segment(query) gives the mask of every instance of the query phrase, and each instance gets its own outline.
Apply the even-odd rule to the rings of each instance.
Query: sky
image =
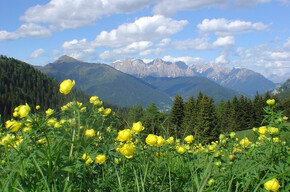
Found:
[[[201,65],[211,63],[228,67],[245,68],[258,72],[275,82],[283,82],[290,77],[290,0],[50,0],[0,0],[0,54],[21,60],[33,65],[45,65],[54,61],[64,54],[86,62],[109,64],[117,60],[123,60],[127,58],[143,59],[146,63],[158,57],[166,61],[184,61],[187,65],[197,64]]]

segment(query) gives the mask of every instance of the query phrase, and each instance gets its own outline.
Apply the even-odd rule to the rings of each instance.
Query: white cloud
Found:
[[[105,51],[99,55],[100,58],[104,60],[111,61],[118,59],[120,59],[120,57],[126,57],[131,54],[135,54],[141,52],[146,49],[150,48],[153,44],[152,42],[148,41],[140,41],[138,42],[134,42],[124,47],[119,48],[115,49],[111,50],[113,51],[107,50]]]
[[[214,46],[219,47],[226,47],[231,46],[235,44],[235,40],[233,36],[227,36],[223,37],[219,37],[213,44]]]
[[[159,47],[163,47],[169,45],[169,44],[171,41],[171,39],[169,38],[165,38],[161,40],[158,45]]]
[[[29,58],[36,58],[43,54],[45,52],[44,49],[40,48],[41,49],[38,49],[34,51],[30,54]]]
[[[203,38],[198,38],[192,39],[171,41],[173,42],[170,45],[171,47],[175,49],[186,50],[209,50],[215,48],[209,43],[209,39],[205,37]]]
[[[231,21],[224,18],[219,18],[221,19],[204,19],[201,24],[198,24],[198,28],[200,32],[201,33],[205,33],[212,32],[219,36],[225,36],[250,32],[253,30],[263,30],[267,28],[268,28],[268,26],[260,22],[256,23],[254,23],[246,21],[237,20]]]
[[[74,40],[64,42],[62,46],[64,54],[68,55],[77,59],[86,58],[84,57],[89,56],[95,53],[95,49],[94,46],[90,45],[92,44],[88,42],[87,41],[85,38],[81,40],[73,39]]]
[[[187,64],[187,65],[198,64],[204,64],[209,62],[204,59],[199,57],[191,57],[187,56],[181,57],[174,57],[167,55],[162,58],[162,60],[172,62],[174,63],[175,62],[181,61]]]
[[[172,35],[182,30],[184,26],[189,22],[185,20],[178,21],[159,15],[155,15],[151,17],[142,17],[136,20],[132,23],[128,23],[120,25],[117,29],[114,29],[110,31],[102,31],[96,38],[94,42],[95,46],[119,47],[133,42],[140,41],[152,41],[167,38]]]
[[[58,29],[60,30],[68,28],[76,28],[82,26],[95,25],[97,20],[104,16],[115,14],[124,13],[130,13],[146,7],[156,0],[50,0],[47,4],[43,5],[37,5],[26,10],[25,15],[20,18],[27,22],[40,23],[44,23],[50,25],[50,27],[56,30]]]
[[[228,51],[222,51],[220,55],[215,59],[215,63],[220,64],[228,64],[229,63],[228,56]]]
[[[48,29],[42,26],[36,24],[30,23],[24,23],[26,24],[22,24],[15,32],[1,31],[0,32],[0,41],[16,40],[16,39],[28,37],[39,38],[43,38],[51,36],[51,31]]]
[[[153,55],[157,56],[161,54],[163,50],[161,48],[157,48],[155,49],[148,49],[143,51],[139,53],[140,56],[144,56]]]

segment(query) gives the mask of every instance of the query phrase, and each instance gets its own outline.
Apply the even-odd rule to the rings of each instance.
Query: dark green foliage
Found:
[[[181,132],[181,126],[183,121],[184,115],[184,104],[183,99],[180,95],[176,95],[175,97],[171,111],[169,115],[169,121],[171,125],[171,129],[174,135],[174,136],[178,137],[182,136],[179,134],[184,131],[182,130]]]
[[[216,139],[217,139],[219,134],[220,134],[220,130],[218,127],[218,121],[213,100],[213,99],[208,97],[207,95],[203,95],[203,96],[202,100],[198,103],[197,104],[197,110],[198,110],[196,119],[195,134],[195,138],[199,141],[203,143],[207,143]]]
[[[190,96],[188,100],[188,101],[185,102],[184,109],[184,116],[182,124],[182,127],[184,131],[184,135],[188,135],[193,134],[194,130],[194,127],[196,123],[196,104],[193,96]]]
[[[141,118],[142,123],[145,128],[145,132],[148,133],[160,134],[160,133],[164,132],[161,127],[161,123],[163,122],[164,118],[164,116],[162,116],[157,107],[154,103],[150,103],[152,104],[148,105],[144,111],[144,114],[142,120]]]
[[[71,100],[75,97],[78,101],[83,102],[88,100],[89,96],[78,90],[74,90],[68,95],[65,96],[58,92],[59,86],[59,82],[56,80],[42,73],[38,70],[28,64],[12,58],[1,56],[0,61],[0,113],[2,116],[2,123],[6,120],[10,118],[12,114],[15,107],[22,104],[28,103],[33,111],[34,111],[36,105],[40,105],[42,110],[49,108],[59,109],[62,105]]]

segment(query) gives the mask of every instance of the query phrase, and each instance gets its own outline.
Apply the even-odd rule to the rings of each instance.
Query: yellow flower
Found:
[[[93,129],[87,129],[85,132],[85,136],[90,137],[94,137],[95,135],[95,130]]]
[[[152,146],[156,144],[158,139],[157,136],[153,134],[149,134],[146,138],[145,141],[148,145]]]
[[[89,164],[93,163],[93,160],[89,157],[86,161],[85,163],[86,165]]]
[[[212,144],[214,145],[209,145],[208,148],[209,153],[210,152],[215,150],[216,148],[216,144]]]
[[[157,136],[157,139],[156,146],[160,146],[159,147],[163,145],[164,141],[164,138],[161,136]]]
[[[73,79],[73,81],[69,79],[67,79],[63,81],[60,85],[59,91],[63,94],[65,95],[69,93],[74,85],[75,85],[75,81]]]
[[[131,140],[132,135],[130,129],[123,129],[125,130],[120,130],[118,133],[117,140],[122,142]]]
[[[111,109],[110,108],[106,108],[105,110],[104,108],[103,115],[105,116],[109,115],[111,113]]]
[[[275,127],[270,127],[269,126],[268,131],[271,135],[277,134],[279,131],[279,129]]]
[[[277,179],[275,178],[274,178],[270,180],[265,183],[264,184],[265,189],[268,191],[274,191],[272,192],[278,191],[278,190],[280,187],[280,185]]]
[[[33,129],[30,127],[25,127],[21,130],[23,131],[21,132],[28,133]]]
[[[185,153],[186,149],[185,147],[181,146],[177,146],[176,149],[179,154],[181,154]]]
[[[41,138],[43,139],[39,139],[37,142],[37,143],[42,144],[46,143],[46,138]]]
[[[46,126],[54,126],[57,121],[56,118],[51,118],[49,119],[48,120],[46,124],[48,125]]]
[[[145,129],[144,128],[142,125],[141,121],[137,121],[139,122],[133,123],[132,127],[132,131],[136,134],[138,134]]]
[[[215,165],[219,167],[220,167],[222,163],[220,162],[222,161],[218,161],[214,162]]]
[[[96,106],[101,106],[102,105],[102,101],[100,100],[99,99],[97,96],[92,96],[89,101],[91,103]]]
[[[174,137],[169,137],[166,141],[167,144],[173,144],[174,142]]]
[[[267,127],[265,126],[263,126],[259,128],[258,131],[261,135],[265,135],[267,131]]]
[[[28,104],[27,103],[24,105],[20,105],[19,108],[18,113],[20,117],[21,118],[25,117],[29,114],[30,110],[30,108]]]
[[[225,137],[225,135],[224,134],[220,134],[219,136],[219,140],[223,140]]]
[[[277,143],[282,141],[278,138],[280,137],[276,137],[272,139],[274,140],[273,141]]]
[[[58,122],[55,122],[54,127],[55,128],[60,128],[61,126],[62,125]]]
[[[123,145],[119,150],[120,153],[124,156],[129,159],[130,158],[132,158],[136,148],[134,144],[132,143],[127,143]]]
[[[259,130],[255,127],[253,128],[252,129],[253,132],[257,132]]]
[[[247,137],[246,137],[240,141],[240,145],[243,147],[245,147],[245,148],[249,146],[250,143]]]
[[[184,138],[184,141],[189,144],[193,142],[194,138],[193,135],[188,135],[188,136]]]
[[[16,132],[20,129],[21,125],[21,123],[16,121],[12,119],[13,120],[8,120],[5,122],[5,126],[6,128],[11,130],[12,132]]]
[[[106,156],[104,155],[97,155],[96,159],[95,157],[95,162],[99,164],[100,165],[104,163],[106,159]]]
[[[40,108],[39,104],[38,106],[37,104],[35,108],[37,109],[35,110],[37,110],[41,109]]]
[[[215,182],[214,179],[210,179],[208,182],[208,186],[212,186],[214,183]]]
[[[10,144],[15,137],[14,135],[8,134],[4,136],[1,138],[0,146],[1,145],[5,146],[9,144]]]
[[[49,116],[53,114],[54,112],[54,110],[50,108],[45,111],[45,112],[47,116]]]
[[[275,99],[269,99],[265,102],[269,105],[274,105],[275,103]]]
[[[100,111],[100,113],[104,111],[104,107],[100,107],[98,110],[99,113]]]

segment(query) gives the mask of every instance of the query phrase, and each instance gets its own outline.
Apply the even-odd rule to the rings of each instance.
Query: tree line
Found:
[[[218,104],[214,104],[214,99],[200,92],[196,99],[192,95],[185,101],[180,95],[176,95],[174,99],[173,105],[169,114],[159,111],[154,103],[143,109],[141,105],[137,104],[130,108],[126,117],[126,121],[129,125],[132,123],[140,120],[148,133],[154,133],[159,135],[172,136],[180,138],[191,134],[195,136],[195,139],[201,142],[206,143],[217,139],[220,133],[226,133],[250,129],[261,126],[263,118],[265,114],[264,109],[267,100],[274,97],[278,103],[279,109],[284,110],[285,115],[289,117],[289,99],[285,102],[280,102],[278,97],[272,96],[268,92],[263,95],[256,94],[253,100],[242,95],[238,97],[236,96],[230,100],[224,101],[223,100]]]

